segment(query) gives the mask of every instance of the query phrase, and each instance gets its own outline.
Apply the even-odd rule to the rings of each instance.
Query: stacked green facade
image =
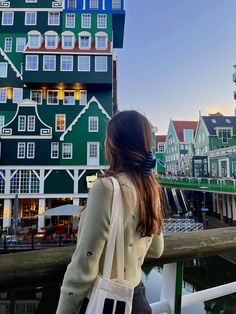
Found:
[[[90,177],[102,173],[107,166],[104,156],[104,139],[107,122],[117,109],[116,96],[116,63],[113,56],[115,48],[123,48],[124,25],[125,19],[124,0],[13,0],[9,1],[0,1],[0,126],[1,130],[0,183],[0,222],[5,228],[11,224],[12,201],[18,192],[21,204],[20,216],[24,218],[24,208],[31,206],[36,214],[50,208],[53,200],[63,198],[77,204],[88,195],[87,183]],[[39,219],[39,227],[44,224]]]

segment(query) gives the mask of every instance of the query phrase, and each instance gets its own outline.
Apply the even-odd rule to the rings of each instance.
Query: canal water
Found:
[[[0,291],[0,314],[55,314],[57,304],[60,290],[61,278],[59,278],[58,282],[50,283],[46,283],[41,287],[24,288],[16,290],[14,288],[10,291]],[[222,284],[234,281],[236,281],[236,266],[220,257],[212,257],[199,260],[193,260],[185,264],[184,273],[183,294],[190,293]],[[227,296],[190,306],[182,310],[182,314],[236,314],[236,293]],[[142,279],[145,285],[146,289],[147,298],[150,303],[158,301],[160,298],[160,291],[162,276],[162,268],[143,268]]]

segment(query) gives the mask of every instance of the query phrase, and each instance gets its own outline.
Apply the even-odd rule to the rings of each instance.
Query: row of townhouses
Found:
[[[107,122],[117,110],[117,95],[116,60],[114,56],[114,49],[123,47],[125,18],[124,0],[0,0],[0,7],[0,152],[0,225],[7,228],[11,223],[13,201],[16,194],[19,195],[21,220],[32,219],[49,208],[66,203],[81,204],[87,197],[89,182],[107,167],[104,157],[104,139]],[[39,227],[43,227],[44,219],[39,220]]]

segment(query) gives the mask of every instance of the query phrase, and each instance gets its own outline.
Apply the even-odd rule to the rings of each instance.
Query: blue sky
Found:
[[[119,62],[119,104],[121,110],[134,109],[146,114],[149,119],[159,130],[159,134],[166,133],[170,118],[177,120],[198,120],[199,110],[205,114],[219,110],[226,115],[233,115],[236,104],[233,98],[233,93],[236,88],[232,80],[232,76],[235,70],[233,66],[236,62],[236,0],[126,0],[126,19],[124,48],[116,51]]]

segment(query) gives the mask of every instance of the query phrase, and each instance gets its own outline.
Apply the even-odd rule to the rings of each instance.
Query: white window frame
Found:
[[[5,11],[7,12],[2,12],[2,19],[1,24],[4,26],[12,26],[14,23],[14,12]],[[6,14],[7,16],[7,14],[11,14],[11,23],[4,24],[4,19]]]
[[[5,88],[0,88],[0,99],[0,103],[7,103],[7,89]],[[4,101],[1,100],[2,98],[2,96],[6,96],[4,97]],[[4,95],[2,95],[1,96],[2,91]]]
[[[51,159],[58,159],[59,157],[59,142],[52,142],[51,145]],[[56,152],[56,156],[53,156],[53,152]],[[56,150],[55,148],[56,146]]]
[[[28,71],[38,71],[38,66],[39,56],[37,55],[26,55],[26,59],[25,70]],[[31,57],[36,57],[37,61],[37,68],[33,69],[29,69],[28,66],[28,59]]]
[[[32,99],[32,96],[33,92],[40,92],[41,96],[40,97],[41,101],[40,102],[36,102],[41,105],[42,103],[42,90],[35,89],[31,89],[30,92],[30,99],[34,101],[36,101]]]
[[[25,153],[26,143],[24,142],[18,142],[17,149],[17,159],[25,159]],[[20,148],[21,146],[22,150],[23,153],[20,157]]]
[[[78,71],[81,72],[90,72],[91,70],[91,57],[86,55],[87,56],[78,56]],[[80,68],[81,64],[81,63],[82,58],[85,58],[90,61],[88,63],[88,68],[86,69],[82,69]]]
[[[26,3],[37,3],[37,0],[25,0]]]
[[[65,27],[68,28],[75,28],[76,17],[75,13],[66,13],[65,22]],[[71,23],[73,20],[73,24],[70,25],[72,26],[68,25],[70,21]]]
[[[67,55],[61,55],[60,58],[60,71],[65,72],[72,72],[73,70],[74,64],[73,60],[73,56],[69,55],[71,56]],[[63,58],[70,58],[71,61],[72,59],[71,65],[71,69],[63,69],[62,64],[63,66]]]
[[[35,130],[35,125],[36,119],[34,115],[30,115],[28,116],[27,117],[27,131],[32,132],[36,131]],[[30,125],[31,122],[30,121],[32,118],[33,123],[34,124]]]
[[[25,14],[25,25],[29,25],[29,26],[33,25],[37,25],[37,12],[33,11],[26,11]],[[29,14],[33,14],[35,17],[35,22],[33,23],[27,23],[28,16]]]
[[[55,12],[57,11],[53,12],[48,12],[48,26],[59,26],[60,24],[60,12]],[[53,14],[56,14],[58,16],[58,20],[56,22],[58,23],[50,23],[50,22],[51,17],[49,16]],[[54,22],[54,17],[53,20]]]
[[[18,132],[25,132],[26,130],[26,115],[19,115],[18,118]],[[22,128],[21,126],[21,122],[23,122],[22,124]]]
[[[0,115],[0,132],[2,128],[5,124],[5,116],[4,115]]]
[[[71,35],[63,35],[62,38],[62,48],[65,49],[73,49],[75,44],[75,36]],[[65,46],[65,37],[70,37],[71,39],[71,46]]]
[[[82,14],[81,19],[81,28],[84,28],[82,29],[86,28],[90,29],[91,27],[91,14],[87,13],[83,13],[85,14]]]
[[[0,66],[4,65],[3,66],[5,67],[3,75],[0,75],[0,78],[7,78],[8,70],[8,63],[6,62],[0,62]]]
[[[100,9],[99,8],[99,0],[89,0],[89,9],[96,10]],[[96,5],[93,4],[97,3],[96,4]]]
[[[63,95],[63,105],[68,106],[75,105],[75,90],[64,90]],[[74,93],[74,102],[72,103],[65,103],[65,93],[68,92]]]
[[[83,50],[87,50],[91,49],[91,35],[79,35],[79,49]],[[81,44],[81,37],[88,37],[88,46],[86,47],[82,47]]]
[[[108,47],[108,38],[107,34],[104,33],[103,35],[95,35],[95,48],[98,50],[106,50]],[[98,38],[104,38],[105,40],[105,44],[104,48],[102,45],[102,47],[98,47]]]
[[[67,9],[76,9],[77,8],[77,4],[76,0],[68,0],[68,5]],[[72,1],[74,5],[75,6],[71,6],[70,8],[70,1]]]
[[[95,72],[107,72],[108,70],[108,57],[106,56],[95,56]],[[97,65],[98,60],[101,59],[102,58],[106,59],[106,69],[102,70],[98,70]]]
[[[107,14],[98,14],[97,17],[97,28],[100,29],[106,29],[107,27]],[[105,25],[104,26],[100,24],[101,22],[101,20],[99,19],[104,18],[104,21],[103,21]]]
[[[58,36],[56,35],[51,35],[47,34],[49,35],[45,35],[45,47],[48,49],[56,49],[58,45]],[[55,45],[52,46],[48,45],[48,38],[50,37],[54,37],[55,39]]]
[[[98,116],[89,116],[88,123],[88,131],[91,133],[97,133],[99,130],[99,120]],[[96,129],[94,129],[92,128],[92,124],[95,120],[96,124],[96,127],[97,125]]]
[[[47,90],[47,105],[53,105],[51,106],[55,105],[58,105],[59,103],[59,91],[57,90]],[[49,103],[48,99],[49,101],[49,93],[51,92],[56,92],[57,94],[57,103]]]
[[[80,90],[80,105],[82,106],[86,106],[87,104],[87,90]],[[82,93],[84,95],[83,97],[83,101],[81,104],[81,97]]]
[[[121,10],[122,6],[122,4],[121,0],[112,0],[112,10]]]
[[[56,55],[43,55],[43,71],[56,71]],[[50,58],[52,59],[54,63],[53,65],[54,65],[53,69],[49,68],[45,68],[46,58]]]
[[[34,159],[35,157],[35,142],[27,142],[27,159]],[[32,156],[30,153],[30,145],[33,149],[32,150]]]
[[[23,52],[25,50],[26,44],[26,38],[24,37],[17,37],[16,40],[16,52]],[[19,50],[19,41],[23,41],[24,42],[23,46],[24,46],[23,50]]]
[[[56,114],[55,117],[55,132],[64,132],[66,128],[66,115],[64,114]],[[64,117],[64,129],[61,130],[57,129],[57,121],[59,117]]]
[[[72,159],[73,157],[73,143],[63,143],[62,146],[62,159]],[[72,156],[68,157],[64,157],[65,149],[66,145],[68,147],[70,147],[70,155]]]
[[[26,45],[30,48],[35,48],[37,49],[41,47],[41,36],[38,34],[31,34],[27,37],[29,37],[28,41],[28,45]],[[38,41],[38,44],[36,45],[31,45],[32,36],[33,37],[37,37]]]
[[[13,88],[13,103],[17,103],[23,100],[23,88]],[[16,94],[19,93],[20,97],[18,95],[19,99],[18,101]]]
[[[4,42],[4,51],[7,52],[12,52],[12,37],[5,37]],[[9,44],[10,42],[10,46]]]
[[[99,165],[100,161],[100,142],[87,142],[87,165]],[[97,147],[97,156],[95,157],[90,157],[90,146],[92,145],[96,145]],[[98,161],[98,163],[94,164],[93,163],[89,163],[89,159],[91,158],[96,158]]]

